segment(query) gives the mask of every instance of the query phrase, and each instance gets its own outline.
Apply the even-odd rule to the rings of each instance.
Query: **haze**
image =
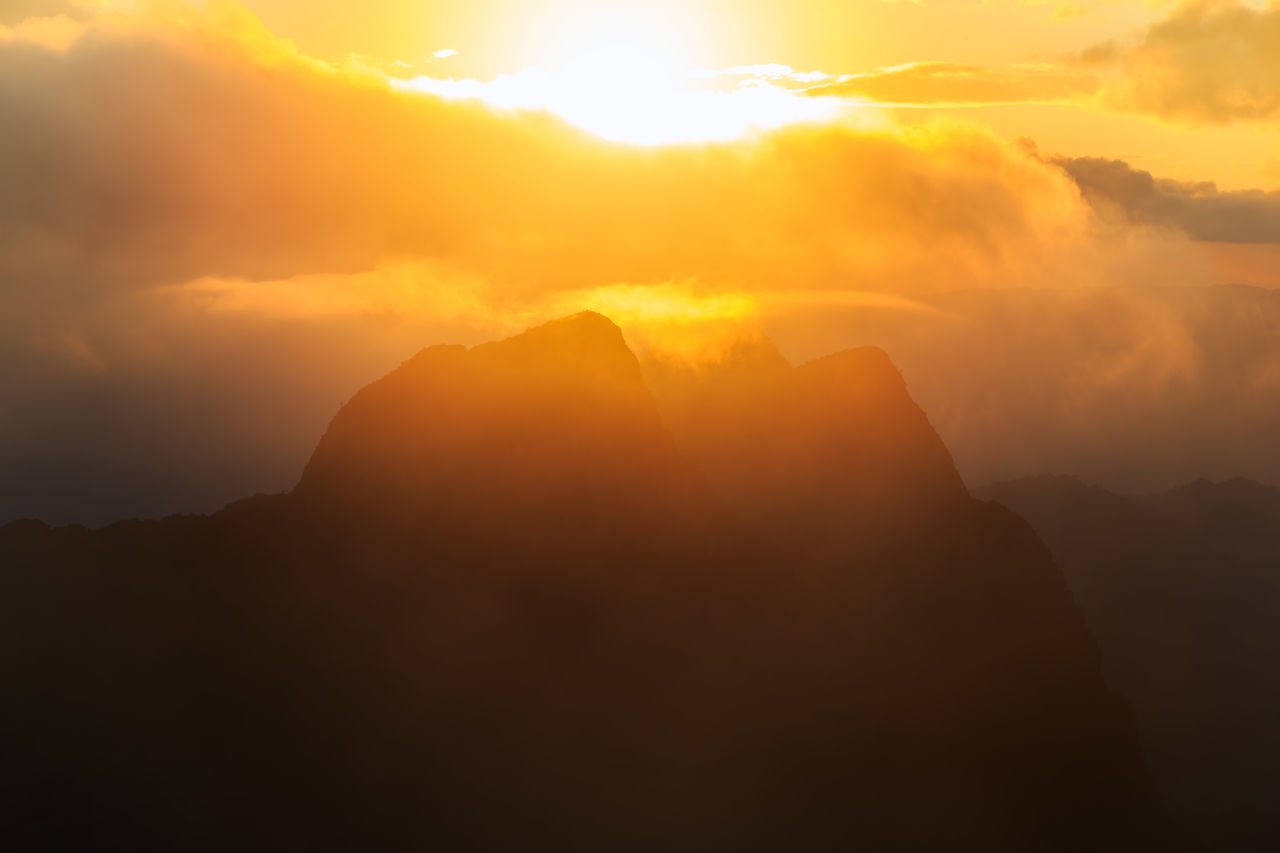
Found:
[[[1115,393],[1154,401],[1131,417],[1167,423],[1165,386],[1199,376],[1246,430],[1265,435],[1278,381],[1274,311],[1260,318],[1261,350],[1231,331],[1207,339],[1192,299],[1171,311],[1161,290],[1123,296],[1142,319],[1101,311],[1083,328],[1047,299],[1032,318],[939,303],[943,292],[1127,289],[1279,284],[1280,197],[1274,191],[1278,11],[1244,5],[828,3],[396,3],[325,7],[269,0],[254,4],[10,3],[3,8],[0,280],[1,516],[101,523],[123,516],[211,510],[241,494],[288,487],[315,435],[349,392],[430,341],[478,342],[587,307],[618,319],[634,346],[701,357],[736,335],[764,330],[794,359],[865,343],[950,315],[983,326],[936,356],[957,370],[1036,323],[1035,354],[1008,355],[1011,388],[1073,371],[1083,356]],[[1083,471],[1112,484],[1164,486],[1177,477],[1131,475],[1101,406],[1096,438],[996,466],[982,460],[1035,427],[970,395],[938,400],[925,398],[967,477],[977,481],[1054,470]],[[1184,426],[1212,467],[1195,475],[1275,477],[1274,450],[1228,460],[1229,430]],[[896,354],[913,386],[930,387],[930,365],[905,350]],[[1212,415],[1193,399],[1179,421]],[[974,419],[996,424],[977,438],[964,433]],[[1090,378],[1071,394],[1097,395]]]

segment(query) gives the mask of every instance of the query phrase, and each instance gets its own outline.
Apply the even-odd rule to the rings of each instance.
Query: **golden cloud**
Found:
[[[994,68],[969,64],[938,62],[916,62],[861,74],[845,75],[836,82],[815,86],[806,90],[808,94],[820,96],[854,96],[894,105],[965,106],[1017,103],[1044,103],[1077,101],[1092,95],[1100,85],[1097,77],[1073,69],[1050,64],[1028,64]]]
[[[1084,64],[1113,74],[1103,92],[1104,101],[1114,107],[1194,123],[1223,123],[1235,121],[1270,120],[1280,116],[1280,8],[1271,3],[1261,8],[1232,0],[1200,0],[1180,6],[1165,19],[1150,27],[1135,44],[1110,43],[1097,46],[1082,57]]]
[[[1093,242],[1091,213],[1065,175],[1021,150],[959,125],[863,129],[846,125],[798,126],[744,141],[647,149],[606,143],[543,113],[500,111],[396,89],[377,72],[321,66],[275,41],[251,18],[224,8],[213,17],[140,22],[114,16],[88,22],[77,38],[58,50],[26,40],[0,47],[0,121],[15,130],[0,143],[0,176],[10,190],[0,204],[0,265],[10,281],[37,280],[79,293],[170,284],[212,277],[275,280],[306,274],[366,272],[397,258],[421,258],[488,282],[513,305],[565,289],[689,280],[736,289],[827,288],[907,292],[983,284],[1024,285],[1071,275]]]

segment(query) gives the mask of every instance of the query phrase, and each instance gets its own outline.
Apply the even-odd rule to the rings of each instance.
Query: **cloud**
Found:
[[[1109,43],[1096,46],[1082,57],[1084,64],[1115,75],[1103,92],[1104,101],[1114,107],[1194,123],[1224,123],[1236,121],[1270,120],[1280,116],[1280,7],[1273,5],[1258,7],[1230,0],[1206,0],[1182,5],[1163,20],[1150,27],[1136,43]]]
[[[11,42],[0,48],[0,120],[13,131],[0,140],[0,173],[7,190],[0,204],[0,264],[10,275],[98,288],[151,286],[211,276],[270,279],[310,273],[362,272],[396,255],[433,258],[503,283],[513,297],[546,289],[691,277],[757,287],[794,279],[836,286],[858,277],[864,289],[928,289],[919,252],[927,248],[930,268],[946,267],[953,284],[998,278],[1016,284],[1089,238],[1088,212],[1061,173],[980,133],[949,124],[915,129],[800,126],[744,142],[650,150],[606,144],[545,114],[503,111],[398,90],[378,73],[332,69],[298,56],[242,18],[220,26],[90,27],[63,51]]]
[[[758,81],[782,81],[794,84],[812,84],[837,79],[821,71],[799,71],[785,64],[770,63],[764,64],[735,66],[722,69],[705,69],[692,72],[692,77],[711,80],[722,78],[740,83]]]
[[[1091,95],[1100,85],[1095,76],[1069,68],[1046,64],[1029,64],[992,68],[969,64],[941,62],[918,62],[875,70],[869,73],[842,76],[837,81],[814,86],[806,90],[808,94],[819,96],[853,96],[896,105],[968,106],[996,104],[1076,101]]]
[[[1121,217],[1127,222],[1177,227],[1194,239],[1226,243],[1280,243],[1280,191],[1220,191],[1212,182],[1184,182],[1155,178],[1148,172],[1135,169],[1124,161],[1092,157],[1077,158],[1055,157],[1049,161],[1064,169],[1080,187],[1085,196],[1100,213],[1108,217]]]
[[[20,23],[29,18],[51,18],[66,14],[80,13],[87,4],[82,0],[5,0],[0,6],[0,26],[6,26]]]
[[[1077,56],[1049,62],[996,67],[950,62],[914,62],[864,73],[818,78],[805,91],[810,95],[855,97],[898,106],[957,107],[1028,103],[1058,103],[1089,107],[1101,106],[1193,124],[1222,124],[1247,121],[1270,121],[1280,116],[1280,5],[1255,6],[1233,0],[1199,0],[1177,6],[1135,38],[1114,40],[1096,45]]]
[[[28,23],[0,37],[0,467],[0,518],[30,512],[60,521],[211,507],[249,491],[288,488],[314,440],[343,397],[424,345],[441,341],[475,343],[549,314],[595,305],[657,330],[688,332],[683,317],[785,305],[787,312],[882,297],[904,305],[933,292],[981,287],[1019,288],[1195,279],[1195,252],[1180,234],[1104,226],[1069,175],[1031,153],[960,125],[798,125],[732,142],[648,148],[608,143],[543,112],[499,109],[406,90],[357,63],[337,68],[305,58],[237,7],[215,4],[207,14],[176,7],[164,16],[90,15],[52,41]]]

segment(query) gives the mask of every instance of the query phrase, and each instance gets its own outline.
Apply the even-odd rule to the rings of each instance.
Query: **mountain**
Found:
[[[1161,491],[1202,476],[1217,480],[1244,477],[1280,486],[1280,314],[1280,291],[1246,286],[1169,286],[980,290],[923,295],[912,303],[876,302],[847,306],[829,305],[769,322],[768,332],[787,353],[803,356],[857,344],[879,346],[890,352],[953,454],[967,483],[989,483],[1049,472],[1068,472],[1111,489],[1128,492]]]
[[[713,366],[641,365],[608,319],[583,313],[491,345],[429,348],[355,395],[334,418],[292,494],[249,498],[211,516],[122,523],[94,531],[24,521],[0,528],[0,622],[11,630],[0,659],[6,824],[54,846],[163,850],[249,848],[835,850],[1130,850],[1173,849],[1125,705],[1104,683],[1094,642],[1048,554],[1027,523],[1002,507],[970,498],[942,443],[884,352],[863,348],[792,368],[763,342]]]
[[[885,352],[872,346],[848,350],[792,368],[766,338],[738,340],[720,360],[695,366],[658,355],[648,355],[642,367],[659,406],[684,454],[698,463],[725,503],[760,500],[765,507],[794,507],[817,524],[848,523],[873,516],[891,517],[929,511],[940,505],[965,501],[968,493],[943,442],[908,393],[905,383]]]
[[[1260,851],[1273,849],[1280,836],[1280,782],[1273,771],[1280,761],[1280,673],[1274,663],[1280,651],[1280,489],[1240,479],[1217,483],[1201,480],[1162,493],[1122,496],[1073,478],[1045,476],[982,488],[979,494],[1014,509],[1030,521],[1048,545],[1099,640],[1107,678],[1134,703],[1139,729],[1155,776],[1186,829],[1202,838],[1209,850]]]
[[[458,559],[559,559],[568,533],[582,552],[598,547],[600,558],[614,564],[635,559],[653,542],[652,529],[675,531],[686,514],[680,512],[689,498],[689,478],[618,327],[601,315],[589,312],[541,326],[505,341],[473,347],[433,347],[423,351],[389,375],[363,389],[338,413],[316,448],[293,494],[301,504],[334,516],[334,524],[387,531],[390,538],[417,546],[420,536],[398,537],[394,531],[432,526],[429,557],[441,557],[452,542],[459,547]]]

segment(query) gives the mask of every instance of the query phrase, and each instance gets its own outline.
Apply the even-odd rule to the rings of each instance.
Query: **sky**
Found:
[[[729,330],[764,329],[792,359],[866,342],[866,323],[831,326],[831,316],[937,313],[939,293],[1280,284],[1280,5],[1260,3],[767,0],[590,4],[581,0],[141,2],[0,1],[0,411],[0,520],[25,514],[97,523],[123,515],[211,509],[241,494],[289,488],[323,426],[345,397],[428,344],[483,342],[575,310],[597,309],[619,321],[635,348],[707,358]],[[1099,369],[1109,376],[1179,376],[1132,362],[1168,358],[1193,320],[1155,307]],[[1280,364],[1270,350],[1257,357],[1258,395],[1280,385]]]
[[[875,0],[673,0],[666,2],[586,2],[582,0],[478,0],[464,4],[382,0],[361,4],[260,0],[249,4],[271,30],[315,57],[338,62],[354,53],[381,63],[402,63],[425,75],[486,80],[528,68],[596,74],[613,59],[665,72],[775,65],[836,76],[854,75],[847,93],[902,105],[894,111],[946,108],[1008,136],[1033,134],[1041,144],[1062,154],[1114,156],[1170,178],[1214,181],[1229,189],[1280,185],[1275,131],[1250,120],[1274,113],[1276,17],[1263,6],[1221,4],[1180,6],[1159,0],[1131,2],[992,0],[927,0],[918,3]]]

